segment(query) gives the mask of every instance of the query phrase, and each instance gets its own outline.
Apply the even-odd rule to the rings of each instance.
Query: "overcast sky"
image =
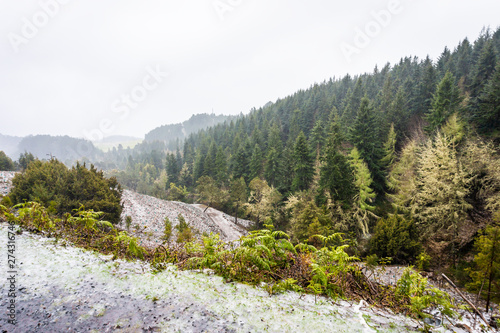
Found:
[[[429,54],[435,60],[446,45],[453,49],[465,36],[474,41],[484,26],[494,29],[500,25],[500,2],[496,0],[465,1],[461,0],[369,0],[347,1],[309,0],[193,0],[189,1],[151,0],[53,0],[31,1],[0,0],[0,134],[21,136],[36,134],[67,135],[92,139],[112,135],[130,135],[140,137],[157,126],[184,121],[195,113],[238,114],[243,113],[332,77],[369,72],[377,65],[381,68],[386,62],[395,63],[402,57],[412,55],[422,58]]]

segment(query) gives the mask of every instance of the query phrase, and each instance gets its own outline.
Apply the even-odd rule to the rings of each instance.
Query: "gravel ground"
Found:
[[[180,202],[162,200],[157,198],[136,193],[128,190],[124,190],[122,197],[123,210],[121,227],[125,227],[124,223],[126,216],[132,216],[132,224],[130,230],[132,234],[140,239],[141,245],[153,248],[162,243],[161,237],[163,236],[164,224],[165,217],[168,217],[173,227],[179,224],[178,215],[181,214],[189,225],[201,233],[218,233],[222,241],[231,241],[236,240],[243,235],[247,234],[246,230],[240,226],[235,224],[221,212],[210,207],[205,214],[203,205],[192,205]],[[173,233],[172,240],[176,240],[176,231],[174,227]],[[247,224],[252,223],[247,221]]]
[[[6,195],[9,193],[12,186],[11,181],[14,176],[15,176],[16,172],[12,171],[0,171],[0,195]]]
[[[373,271],[367,271],[366,273],[372,280],[385,285],[395,285],[396,283],[401,277],[407,266],[379,266]],[[454,288],[452,288],[440,275],[436,276],[432,273],[423,272],[422,275],[427,276],[429,284],[442,290],[447,292],[455,301],[455,303],[461,305],[469,307],[463,299]],[[482,332],[481,326],[485,323],[477,316],[466,310],[459,310],[460,319],[453,322],[454,326],[464,327],[466,331],[473,332]],[[499,306],[496,304],[491,304],[492,309],[494,310],[487,313],[483,311],[485,308],[486,303],[484,300],[480,299],[477,306],[485,318],[489,321],[492,313],[499,315]],[[466,292],[461,290],[462,294],[475,305],[476,295]]]

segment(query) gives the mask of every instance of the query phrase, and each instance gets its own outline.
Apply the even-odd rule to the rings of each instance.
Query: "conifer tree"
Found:
[[[261,176],[263,169],[263,159],[262,152],[260,147],[257,143],[254,147],[250,160],[249,170],[250,174],[250,179]]]
[[[174,155],[175,154],[170,153],[168,155],[167,153],[166,169],[168,178],[167,181],[166,187],[169,188],[171,183],[176,183],[178,182],[179,172],[177,161]]]
[[[484,87],[488,81],[495,69],[497,58],[496,52],[494,48],[493,44],[491,40],[486,41],[480,53],[479,58],[474,70],[474,75],[473,80],[471,86],[471,96],[473,100],[480,96],[482,92]]]
[[[372,210],[375,208],[368,203],[376,196],[371,187],[372,181],[373,183],[369,169],[357,149],[358,148],[353,148],[349,156],[349,160],[354,172],[355,185],[357,189],[356,200],[358,206],[363,210]]]
[[[341,121],[342,127],[347,127],[357,116],[358,111],[360,107],[362,100],[365,95],[365,92],[361,78],[358,78],[355,85],[353,90],[349,92],[345,102],[346,104],[344,108],[343,112],[341,116]]]
[[[310,137],[311,145],[315,151],[317,157],[319,157],[321,151],[325,142],[325,131],[323,123],[321,120],[318,120],[312,130],[311,133]]]
[[[293,155],[294,159],[294,176],[292,186],[295,191],[300,191],[308,189],[313,179],[314,173],[314,161],[306,138],[303,132],[300,132],[295,142]]]
[[[320,187],[320,193],[329,192],[332,199],[339,201],[345,206],[350,204],[354,195],[354,186],[353,171],[348,161],[347,157],[343,155],[340,151],[342,139],[340,130],[339,118],[335,108],[332,112],[331,119],[330,132],[324,154],[322,159],[323,163],[320,169],[320,179],[319,183]]]
[[[377,123],[375,117],[374,112],[367,98],[363,98],[356,118],[350,132],[351,141],[357,149],[357,151],[362,159],[367,165],[374,181],[374,187],[377,191],[382,192],[385,182],[379,163],[382,156],[382,151],[380,145],[380,139],[378,133]]]
[[[235,216],[235,223],[237,223],[239,207],[247,200],[247,187],[243,177],[240,177],[240,178],[233,180],[231,184],[230,193],[231,200],[235,203],[236,207]]]
[[[500,129],[500,60],[496,67],[496,68],[479,99],[479,108],[476,119],[479,126],[480,130],[485,131]]]
[[[462,101],[458,88],[455,82],[455,78],[451,72],[447,72],[438,85],[431,104],[431,110],[427,113],[426,118],[429,124],[428,131],[432,132],[439,128],[446,120],[449,116],[456,112],[460,111],[460,104]]]
[[[418,87],[419,92],[417,102],[417,112],[422,115],[428,112],[431,108],[432,96],[435,91],[436,87],[437,80],[436,75],[436,71],[429,57],[427,57],[424,63],[422,78]]]
[[[220,185],[224,185],[227,184],[228,179],[227,160],[226,155],[222,147],[220,145],[217,149],[214,166],[215,168],[215,178],[216,182]]]
[[[393,101],[391,102],[387,119],[387,123],[392,124],[393,128],[395,132],[395,139],[401,137],[405,131],[406,126],[410,115],[408,109],[408,97],[403,88],[401,86],[397,92],[395,97]]]
[[[277,186],[279,181],[281,180],[281,172],[282,172],[280,160],[280,155],[273,146],[271,147],[268,152],[266,159],[264,173],[265,178],[271,186]]]
[[[250,175],[249,163],[250,159],[249,152],[249,145],[251,144],[247,140],[245,144],[241,144],[236,154],[233,158],[233,174],[234,178],[238,178],[243,177],[247,182]]]
[[[456,253],[455,243],[457,242],[457,234],[461,224],[466,218],[471,205],[467,200],[471,180],[471,176],[462,166],[457,157],[457,153],[454,148],[454,143],[439,132],[434,140],[429,140],[420,155],[417,181],[418,191],[414,199],[411,203],[411,210],[423,238],[429,241],[438,239],[452,245],[451,251]]]
[[[387,140],[384,144],[383,151],[383,156],[380,162],[381,167],[385,169],[386,170],[392,165],[395,159],[396,155],[395,151],[396,141],[396,133],[394,129],[394,125],[392,122],[391,125],[388,135]]]

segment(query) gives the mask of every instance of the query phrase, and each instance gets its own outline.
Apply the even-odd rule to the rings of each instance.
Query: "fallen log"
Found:
[[[488,322],[482,314],[462,293],[450,279],[443,273],[441,275],[457,292],[474,310],[481,318],[485,323],[488,326],[486,327],[490,327],[490,326]]]

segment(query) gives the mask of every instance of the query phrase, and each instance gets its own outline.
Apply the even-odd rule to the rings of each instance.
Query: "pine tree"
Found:
[[[227,184],[228,179],[227,160],[226,155],[222,147],[220,146],[219,146],[216,154],[214,166],[215,166],[215,178],[216,182],[220,185],[224,185]]]
[[[179,171],[177,161],[174,155],[175,154],[170,153],[168,155],[167,153],[166,169],[168,178],[167,179],[167,183],[166,185],[167,189],[170,188],[170,184],[173,183],[178,183]]]
[[[322,161],[324,161],[320,169],[320,179],[319,183],[320,187],[320,193],[329,192],[332,199],[339,201],[342,205],[346,206],[350,204],[354,195],[354,186],[353,171],[346,156],[345,156],[339,151],[342,140],[340,129],[339,118],[336,109],[333,109],[331,119],[330,132]]]
[[[349,92],[345,102],[346,104],[344,108],[343,112],[341,116],[341,121],[342,127],[347,127],[357,116],[358,111],[362,102],[363,97],[365,93],[362,80],[358,78],[355,85],[353,90]]]
[[[262,152],[260,147],[257,143],[254,147],[252,155],[250,159],[249,171],[250,173],[250,179],[261,176],[263,169],[263,157]]]
[[[357,149],[361,158],[367,165],[374,181],[374,187],[378,192],[382,192],[385,182],[379,163],[382,156],[382,151],[380,145],[380,139],[378,133],[377,123],[375,117],[374,112],[367,98],[363,98],[356,118],[353,126],[350,131],[351,141]]]
[[[264,171],[264,176],[265,178],[271,186],[277,186],[281,178],[281,174],[282,170],[281,166],[280,155],[273,146],[271,147],[268,152],[266,159]]]
[[[454,256],[457,250],[454,245],[458,242],[457,236],[460,226],[465,220],[471,205],[467,200],[470,189],[472,177],[462,166],[457,157],[457,153],[454,148],[455,144],[445,136],[438,132],[434,140],[429,140],[420,155],[419,162],[417,184],[418,192],[410,204],[411,212],[415,219],[423,239],[431,242],[438,239],[442,244],[452,244],[451,252]]]
[[[436,89],[436,93],[433,95],[433,99],[431,105],[431,110],[427,113],[426,118],[429,124],[427,131],[433,132],[441,126],[451,114],[460,111],[460,104],[462,101],[458,88],[455,82],[455,79],[451,72],[447,72],[443,79],[439,83]]]
[[[243,177],[240,177],[240,178],[233,180],[231,184],[230,193],[231,200],[235,203],[236,207],[235,214],[235,223],[237,223],[239,207],[247,200],[247,187]]]
[[[216,173],[215,162],[217,150],[217,148],[214,141],[210,145],[204,161],[203,168],[203,175],[208,176],[214,178]]]
[[[445,75],[445,73],[452,70],[451,65],[452,67],[451,58],[451,53],[448,47],[445,47],[438,60],[436,66],[439,73],[441,77]]]
[[[313,147],[316,153],[316,156],[319,157],[321,151],[324,145],[325,141],[325,129],[321,120],[318,120],[312,130],[311,133],[310,139],[311,143],[311,147]]]
[[[464,85],[467,87],[470,85],[470,76],[472,61],[472,54],[473,50],[471,44],[466,37],[459,45],[456,52],[457,56],[455,67],[456,71],[456,75],[459,80],[463,80]]]
[[[396,156],[395,150],[396,144],[396,133],[394,129],[394,124],[392,123],[389,131],[387,140],[384,144],[383,151],[383,156],[380,162],[381,167],[385,169],[386,170],[393,164]]]
[[[479,109],[477,115],[476,120],[480,129],[485,132],[491,130],[500,129],[500,60],[496,67],[496,68],[479,99]]]
[[[368,203],[376,196],[371,187],[372,181],[373,183],[369,169],[357,149],[358,148],[354,148],[349,155],[349,159],[352,169],[353,167],[355,181],[354,183],[357,189],[356,200],[358,207],[364,210],[372,210],[375,208]]]
[[[493,73],[494,72],[497,60],[497,56],[491,39],[484,44],[482,49],[477,63],[474,70],[474,75],[473,80],[471,86],[471,95],[472,101],[478,97],[479,97],[484,87]]]
[[[395,132],[395,139],[401,137],[405,131],[407,122],[410,115],[408,109],[408,97],[405,92],[403,88],[400,87],[398,90],[394,99],[390,105],[387,121],[388,125],[392,123],[393,129]]]
[[[424,66],[422,78],[418,87],[419,92],[417,102],[417,112],[422,115],[426,113],[430,110],[432,101],[432,96],[435,91],[436,87],[437,80],[436,75],[436,71],[429,57],[428,56],[424,62]]]
[[[313,179],[314,173],[314,161],[306,138],[303,132],[300,132],[295,142],[293,155],[294,159],[294,176],[292,184],[294,191],[300,191],[308,189]]]
[[[250,175],[249,162],[250,158],[249,153],[249,145],[250,145],[249,141],[246,141],[245,144],[241,144],[236,154],[233,158],[233,177],[238,178],[243,177],[247,183],[249,179]]]

